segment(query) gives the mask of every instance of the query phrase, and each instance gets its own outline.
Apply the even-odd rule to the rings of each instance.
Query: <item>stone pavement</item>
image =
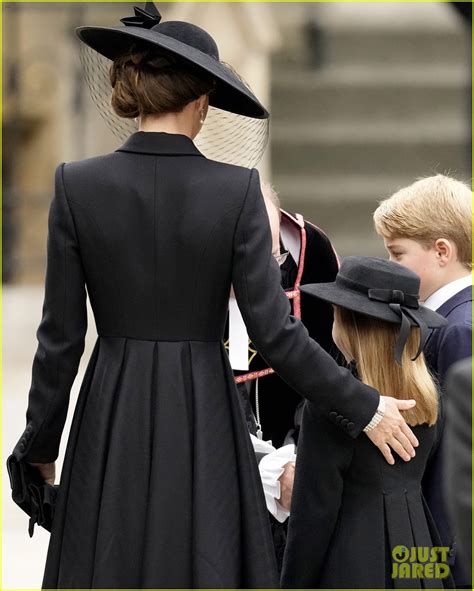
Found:
[[[6,459],[22,433],[25,426],[25,415],[31,376],[31,367],[37,344],[36,333],[41,317],[43,294],[43,287],[17,286],[3,288],[2,412],[2,519],[3,573],[2,588],[40,588],[49,538],[49,533],[41,528],[35,528],[34,536],[30,539],[28,533],[28,518],[11,500],[8,476],[5,466]],[[91,312],[89,309],[89,327],[86,342],[86,347],[72,391],[67,421],[63,434],[57,468],[58,481],[73,412],[82,378],[96,337],[95,326]]]

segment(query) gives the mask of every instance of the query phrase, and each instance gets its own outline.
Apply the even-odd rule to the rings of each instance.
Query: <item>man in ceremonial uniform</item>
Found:
[[[286,540],[286,524],[290,509],[298,437],[303,399],[269,368],[267,363],[256,351],[249,339],[235,300],[231,295],[229,319],[229,338],[226,343],[256,454],[272,527],[277,557],[280,567]],[[338,352],[332,340],[333,311],[331,305],[300,293],[299,286],[307,283],[328,282],[334,281],[338,268],[338,259],[330,241],[323,231],[297,214],[293,215],[281,209],[277,194],[269,184],[262,184],[262,190],[269,217],[273,240],[273,253],[281,269],[282,284],[291,302],[293,315],[301,318],[311,337],[330,353],[337,357]]]

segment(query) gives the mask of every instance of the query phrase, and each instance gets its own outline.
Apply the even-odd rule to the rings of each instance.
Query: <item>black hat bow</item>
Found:
[[[145,9],[135,6],[134,9],[135,16],[129,17],[125,17],[119,20],[126,26],[132,26],[141,27],[147,29],[151,29],[158,24],[159,24],[162,18],[160,13],[153,2],[146,2]]]
[[[419,299],[418,295],[404,293],[403,291],[395,289],[368,289],[368,298],[373,301],[382,302],[388,304],[390,309],[394,311],[401,319],[401,324],[399,333],[395,347],[395,359],[401,365],[402,354],[410,334],[411,323],[410,319],[420,328],[420,342],[418,350],[415,356],[410,360],[415,361],[422,352],[430,333],[427,324],[420,315],[414,314],[411,310],[419,310]]]

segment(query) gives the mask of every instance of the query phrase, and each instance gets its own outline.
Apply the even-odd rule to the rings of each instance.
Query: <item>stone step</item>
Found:
[[[460,26],[459,17],[449,4],[444,2],[364,2],[356,2],[289,3],[277,3],[272,6],[274,18],[283,32],[288,32],[300,26],[304,23],[316,19],[320,26],[328,30],[345,30],[350,29],[365,32],[372,30],[385,31],[402,30],[415,32],[422,29],[439,32],[457,30]]]
[[[457,124],[445,124],[440,122],[439,129],[434,126],[416,126],[389,124],[368,126],[364,125],[328,125],[312,126],[279,123],[271,128],[271,147],[272,169],[276,175],[286,174],[297,175],[303,174],[326,175],[338,174],[347,175],[360,174],[364,175],[421,176],[448,171],[457,176],[468,176],[468,129],[464,130]]]
[[[273,83],[291,87],[317,89],[321,87],[337,88],[342,87],[346,88],[355,86],[372,87],[387,86],[394,88],[399,86],[410,87],[438,87],[442,85],[457,87],[469,83],[468,69],[462,64],[425,64],[423,68],[409,65],[395,65],[388,70],[385,66],[375,65],[368,65],[342,66],[320,69],[310,68],[302,64],[289,69],[276,63],[272,65]]]
[[[419,68],[398,68],[389,71],[385,68],[336,68],[322,71],[284,70],[273,72],[271,98],[271,109],[272,121],[303,121],[308,122],[334,120],[341,121],[408,120],[416,121],[420,116],[426,119],[457,115],[462,119],[469,107],[468,92],[469,82],[466,70],[463,66],[445,67],[432,66],[424,68],[421,72]]]
[[[295,144],[303,142],[307,144],[314,142],[318,144],[349,144],[353,145],[384,144],[388,141],[396,143],[416,144],[420,142],[439,144],[445,141],[451,142],[459,140],[467,142],[469,130],[465,128],[465,122],[462,117],[456,117],[452,114],[437,122],[426,118],[418,120],[415,126],[402,120],[394,121],[347,122],[333,121],[317,123],[277,121],[271,127],[271,137],[273,142],[281,142]]]
[[[351,28],[322,29],[320,40],[316,41],[322,45],[311,47],[316,42],[309,32],[307,23],[295,30],[287,33],[283,36],[281,48],[274,54],[274,63],[291,67],[322,61],[325,67],[337,67],[345,65],[355,66],[360,65],[378,65],[390,68],[395,65],[422,66],[435,63],[447,65],[465,62],[470,50],[470,40],[467,30],[463,30],[462,27],[442,30],[418,29],[394,29],[378,30]]]
[[[279,195],[284,207],[296,203],[312,207],[316,204],[352,204],[356,202],[364,202],[377,203],[393,194],[399,189],[414,182],[415,178],[408,175],[391,176],[376,175],[366,176],[358,174],[348,175],[311,175],[273,174],[272,183]]]

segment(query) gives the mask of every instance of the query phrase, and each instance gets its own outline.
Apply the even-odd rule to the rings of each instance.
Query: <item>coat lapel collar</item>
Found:
[[[147,132],[139,131],[132,134],[121,147],[116,150],[118,152],[127,152],[160,155],[196,156],[205,157],[197,148],[189,137],[179,134],[170,134],[162,132]]]
[[[455,308],[461,304],[466,303],[472,300],[472,287],[468,286],[453,296],[438,308],[437,312],[442,315],[446,317],[452,312],[454,308]]]
[[[472,287],[468,286],[453,296],[438,308],[436,312],[447,318],[452,311],[458,306],[462,304],[467,302],[472,301]],[[430,335],[425,345],[425,352],[428,352],[430,348],[433,335],[438,333],[436,330],[433,330]]]

